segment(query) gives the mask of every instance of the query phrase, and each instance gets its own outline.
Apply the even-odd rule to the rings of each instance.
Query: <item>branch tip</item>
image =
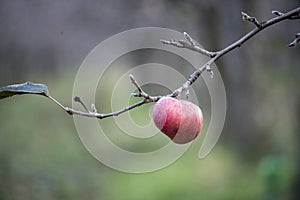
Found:
[[[185,92],[186,99],[188,99],[190,95],[189,87],[189,83],[191,82],[186,82],[186,83],[182,85],[182,92]]]
[[[97,110],[94,104],[91,104],[91,110],[93,113],[97,113]]]
[[[164,44],[167,44],[169,42],[167,40],[161,39],[160,38],[160,42]]]
[[[89,111],[86,106],[80,98],[81,97],[75,96],[74,99],[74,101],[80,103],[86,112],[90,112]]]
[[[75,96],[73,100],[75,101],[73,102],[80,102],[80,97],[76,96]]]
[[[141,93],[143,92],[143,91],[141,87],[137,82],[133,75],[131,74],[130,73],[129,77],[131,81],[135,86],[138,90],[140,94]]]
[[[295,38],[292,42],[288,44],[288,47],[296,47],[300,41],[300,33],[296,33],[298,34],[295,34]]]
[[[283,14],[283,13],[276,10],[275,10],[271,12],[273,13],[272,14],[276,15],[277,16],[282,16]]]
[[[254,24],[257,28],[261,28],[262,26],[262,24],[254,17],[249,16],[247,13],[243,12],[241,12],[242,17],[243,21],[248,21]]]
[[[192,38],[187,32],[183,32],[183,34],[186,40],[187,41],[191,44],[189,45],[195,46],[196,45],[193,39]]]
[[[135,82],[135,77],[131,74],[130,73],[129,77],[131,81],[131,82]]]

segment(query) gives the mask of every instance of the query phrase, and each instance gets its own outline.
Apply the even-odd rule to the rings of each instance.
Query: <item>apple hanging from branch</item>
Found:
[[[188,101],[183,100],[179,100],[175,98],[169,97],[163,97],[156,103],[153,109],[152,117],[156,126],[174,142],[178,144],[183,144],[188,143],[194,140],[198,135],[203,125],[203,115],[201,109],[196,105]]]

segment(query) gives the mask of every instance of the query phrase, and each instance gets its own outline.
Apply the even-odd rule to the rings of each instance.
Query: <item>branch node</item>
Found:
[[[171,97],[178,98],[176,97],[180,96],[180,94],[181,94],[183,89],[182,88],[181,86],[180,88],[179,88],[174,91],[173,92],[170,96]]]
[[[96,113],[97,113],[97,110],[94,104],[91,104],[91,112]]]
[[[211,78],[215,77],[214,76],[214,73],[210,66],[211,65],[207,65],[206,67],[206,71],[209,73]]]
[[[183,48],[185,44],[186,46],[187,44],[188,43],[184,40],[179,40],[178,43],[182,45]],[[173,42],[175,42],[174,40]]]
[[[242,16],[242,18],[244,21],[248,21],[254,24],[257,28],[261,28],[262,26],[262,24],[254,17],[249,16],[247,13],[243,12],[241,12]]]
[[[65,107],[64,109],[69,115],[73,115],[72,109],[68,107]]]
[[[185,92],[186,99],[188,99],[190,94],[189,87],[189,83],[191,82],[186,82],[186,83],[182,85],[182,92]]]

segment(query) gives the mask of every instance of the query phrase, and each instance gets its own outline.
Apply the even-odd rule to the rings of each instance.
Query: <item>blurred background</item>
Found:
[[[300,199],[300,124],[300,67],[300,47],[288,48],[287,44],[292,41],[299,28],[299,20],[282,22],[261,32],[239,49],[233,51],[219,60],[217,64],[224,80],[227,96],[227,116],[223,132],[215,148],[205,159],[198,160],[199,146],[203,140],[202,135],[182,157],[170,166],[159,171],[145,174],[129,174],[116,171],[105,166],[92,157],[84,147],[77,134],[72,118],[44,97],[27,95],[0,100],[0,199],[119,199],[139,200],[168,199]],[[107,38],[122,31],[138,27],[157,26],[176,30],[181,32],[186,31],[196,40],[209,50],[217,50],[227,46],[252,29],[254,25],[242,21],[240,12],[243,11],[263,21],[272,17],[271,10],[287,11],[299,6],[299,0],[284,1],[280,0],[248,1],[235,0],[221,1],[187,0],[183,1],[173,0],[100,1],[92,0],[78,1],[54,0],[39,0],[17,1],[1,0],[0,5],[0,87],[10,84],[24,82],[28,80],[47,84],[51,94],[66,105],[72,105],[72,87],[78,69],[82,61],[95,46]],[[107,72],[106,81],[117,79],[118,75],[134,66],[119,62],[118,66]],[[102,105],[104,111],[108,111],[110,92],[109,87],[101,90],[103,100]],[[144,63],[149,53],[139,54],[137,63]],[[107,126],[114,129],[114,123],[107,119]],[[141,124],[149,118],[137,117]],[[143,108],[135,114],[142,117]],[[143,152],[143,145],[134,147]]]

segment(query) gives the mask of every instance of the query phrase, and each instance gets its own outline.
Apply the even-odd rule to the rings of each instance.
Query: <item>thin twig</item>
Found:
[[[118,111],[113,112],[104,114],[99,113],[95,112],[86,112],[80,111],[67,107],[63,106],[62,104],[52,97],[50,96],[47,97],[51,100],[66,112],[71,115],[79,115],[87,117],[96,118],[102,119],[105,118],[113,116],[118,116],[118,115],[123,113],[140,106],[146,103],[149,103],[150,101],[146,99],[144,99],[136,103],[126,107]]]
[[[223,49],[217,52],[216,56],[212,58],[206,63],[195,71],[194,73],[190,75],[190,77],[186,83],[183,85],[190,85],[194,83],[199,77],[202,73],[204,71],[208,69],[211,65],[213,63],[220,58],[229,52],[238,47],[240,47],[247,41],[259,32],[264,29],[272,25],[284,20],[289,19],[293,16],[295,16],[299,15],[300,11],[300,7],[297,8],[279,16],[273,18],[261,24],[261,26],[257,27],[251,31],[235,42]]]
[[[297,46],[297,45],[300,41],[300,33],[298,33],[295,35],[295,39],[290,43],[289,43],[288,47],[293,47]]]
[[[90,112],[85,105],[81,100],[80,98],[81,97],[75,96],[73,100],[75,101],[73,102],[79,102],[86,111],[86,112]]]
[[[242,18],[244,21],[248,21],[256,25],[257,28],[261,28],[262,24],[263,23],[261,23],[254,17],[249,16],[247,13],[243,12],[241,12],[242,16]]]
[[[132,93],[132,96],[137,97],[142,97],[146,99],[151,99],[152,97],[142,90],[141,86],[138,84],[135,78],[131,73],[129,76],[129,77],[132,83],[134,84],[138,91],[138,93]]]
[[[216,55],[216,52],[214,52],[208,51],[202,48],[196,44],[196,43],[188,33],[184,32],[183,33],[185,40],[179,40],[178,42],[174,40],[159,40],[164,44],[171,45],[179,48],[183,48],[191,50],[202,54],[212,58],[213,57]]]
[[[243,19],[251,22],[255,24],[257,28],[255,28],[235,42],[221,50],[216,52],[210,52],[204,49],[197,46],[193,39],[185,32],[184,35],[185,40],[181,40],[177,42],[174,40],[161,40],[162,43],[175,46],[180,48],[184,48],[201,53],[212,58],[202,66],[195,71],[190,75],[188,80],[170,94],[164,95],[171,97],[178,97],[181,93],[185,91],[188,97],[188,90],[189,86],[193,84],[200,76],[204,71],[208,71],[213,76],[213,72],[210,66],[217,60],[226,54],[238,47],[241,47],[243,44],[262,30],[268,27],[281,21],[295,19],[300,19],[300,7],[297,8],[286,13],[282,13],[278,11],[271,12],[277,16],[266,21],[262,23],[258,22],[256,18],[250,16],[245,13],[242,13]],[[97,118],[101,119],[113,116],[117,116],[123,113],[147,103],[153,102],[157,102],[163,96],[151,96],[145,92],[137,82],[133,75],[128,76],[133,84],[134,84],[138,91],[138,93],[133,93],[132,96],[144,98],[142,100],[136,103],[126,107],[118,111],[113,112],[104,114],[98,113],[94,105],[92,103],[92,112],[88,111],[87,107],[80,100],[80,98],[76,98],[83,106],[86,112],[78,111],[64,106],[51,96],[47,96],[61,108],[69,114],[72,115],[74,114],[89,117]],[[299,42],[300,34],[298,33],[295,40],[292,43],[296,45]]]
[[[88,110],[87,107],[78,96],[74,97],[74,101],[80,103],[83,107],[86,112],[80,111],[67,107],[64,106],[58,101],[54,98],[49,95],[47,97],[51,100],[66,112],[71,115],[79,115],[87,117],[103,119],[108,117],[117,116],[123,113],[140,106],[147,103],[154,102],[158,101],[161,97],[162,96],[151,96],[142,90],[141,86],[139,85],[133,75],[129,75],[131,81],[136,87],[139,93],[133,96],[139,97],[143,97],[144,99],[136,103],[129,106],[123,108],[123,109],[113,112],[104,114],[98,113],[96,108],[94,104],[91,105],[91,111]]]

